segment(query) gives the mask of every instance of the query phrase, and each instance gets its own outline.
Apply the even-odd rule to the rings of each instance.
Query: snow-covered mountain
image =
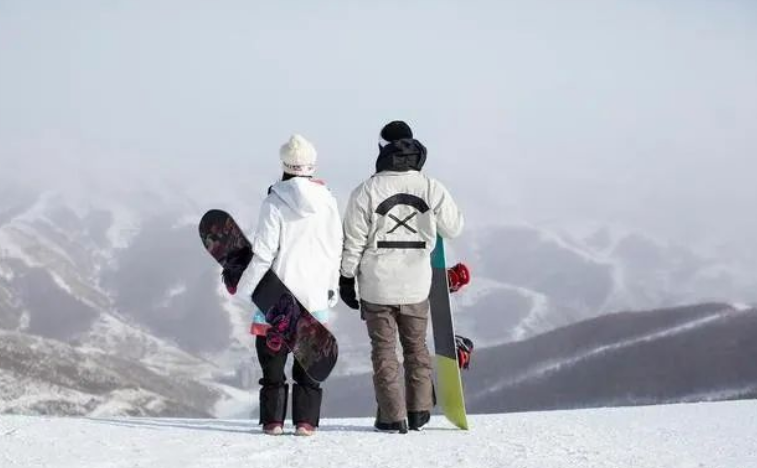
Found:
[[[27,414],[58,414],[81,415],[115,414],[138,415],[174,415],[181,414],[210,417],[215,415],[210,409],[222,398],[222,392],[213,386],[200,384],[192,375],[188,378],[165,366],[165,360],[170,359],[170,355],[163,357],[163,365],[154,367],[126,357],[122,357],[96,349],[82,350],[58,341],[12,332],[0,332],[0,354],[2,358],[0,369],[0,412]],[[164,369],[161,373],[156,367]]]
[[[5,198],[0,217],[0,329],[12,332],[3,334],[4,353],[0,353],[0,374],[5,385],[1,411],[76,414],[95,414],[109,411],[113,414],[180,415],[219,415],[218,408],[230,408],[224,403],[235,398],[235,391],[222,383],[234,379],[235,368],[226,368],[223,360],[236,353],[249,354],[246,341],[235,341],[231,315],[219,299],[215,274],[196,248],[194,226],[179,221],[182,216],[193,208],[189,202],[169,201],[158,192],[149,197],[156,203],[146,210],[105,198],[93,203],[55,193]],[[238,336],[247,337],[240,322]],[[172,380],[184,389],[167,385]]]
[[[627,312],[602,316],[544,334],[524,342],[512,343],[483,350],[476,358],[476,366],[466,376],[469,409],[474,412],[518,411],[603,406],[616,406],[749,398],[757,398],[757,365],[751,357],[757,350],[753,337],[757,331],[757,309],[739,309],[721,304],[704,304],[696,306],[643,312]]]
[[[487,346],[521,340],[586,319],[623,310],[644,310],[703,302],[730,302],[757,303],[757,273],[750,266],[749,256],[736,256],[718,252],[703,253],[668,241],[657,240],[642,233],[594,225],[580,229],[551,229],[522,223],[510,225],[498,225],[475,229],[465,242],[456,244],[457,258],[469,262],[473,271],[473,283],[456,297],[459,332],[477,337],[479,343]]]
[[[463,373],[467,407],[470,412],[479,413],[633,405],[747,398],[757,398],[757,363],[752,358],[757,352],[757,345],[753,338],[757,332],[757,310],[713,303],[644,312],[625,312],[600,316],[545,333],[529,339],[474,351],[471,368]],[[338,378],[327,382],[324,407],[330,414],[338,416],[357,416],[370,414],[374,406],[371,373]]]
[[[457,431],[439,417],[433,417],[426,431],[401,435],[378,434],[371,430],[372,419],[323,420],[319,433],[307,439],[286,435],[275,437],[263,435],[254,421],[230,420],[142,419],[94,419],[0,416],[0,465],[21,467],[44,466],[87,468],[115,466],[178,468],[279,465],[291,467],[330,468],[337,466],[360,468],[426,467],[477,468],[513,466],[524,468],[633,467],[637,468],[754,467],[757,439],[747,436],[754,432],[755,401],[734,402],[499,415],[478,415],[470,418],[471,431]]]
[[[159,180],[143,179],[139,185],[121,184],[111,178],[86,190],[42,191],[3,182],[0,200],[0,330],[9,331],[26,363],[50,354],[43,349],[64,349],[71,360],[94,359],[109,372],[126,372],[122,362],[129,362],[143,373],[187,379],[203,396],[206,388],[216,397],[181,402],[187,406],[165,405],[169,410],[138,409],[131,394],[118,404],[105,405],[128,394],[109,389],[106,393],[90,393],[86,387],[64,390],[53,378],[28,386],[7,356],[0,354],[0,374],[10,390],[7,395],[21,395],[23,388],[39,395],[29,400],[8,397],[1,411],[88,414],[93,407],[114,408],[114,414],[204,414],[211,415],[248,414],[252,409],[250,390],[258,379],[248,328],[250,306],[243,297],[229,297],[220,286],[218,268],[200,247],[195,223],[207,208],[222,206],[237,214],[240,223],[251,230],[255,218],[253,197],[231,196],[243,192],[232,182],[198,198]],[[477,227],[451,245],[452,261],[465,260],[473,270],[474,282],[456,296],[458,332],[472,337],[480,349],[523,340],[597,316],[626,309],[646,309],[707,299],[755,302],[757,289],[748,269],[724,257],[706,256],[638,234],[601,227],[591,230],[563,232],[525,224]],[[358,314],[339,305],[331,325],[340,342],[340,359],[335,376],[359,375],[371,369],[365,328]],[[51,393],[38,390],[44,385],[59,389],[59,400],[48,400]],[[124,391],[136,384],[128,376],[118,375]],[[85,405],[78,392],[98,403]],[[65,375],[66,359],[57,361]],[[173,395],[161,395],[170,402]]]

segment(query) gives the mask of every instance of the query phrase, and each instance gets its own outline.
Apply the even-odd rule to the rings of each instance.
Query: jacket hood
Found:
[[[425,163],[427,151],[424,145],[417,140],[412,138],[406,138],[391,142],[381,148],[379,155],[376,162],[376,172],[389,171],[405,172],[411,170],[420,171]]]
[[[317,212],[317,204],[319,196],[319,191],[323,189],[323,185],[311,179],[302,177],[296,177],[285,181],[279,181],[271,187],[271,193],[281,199],[283,203],[298,215],[302,217],[307,217]]]

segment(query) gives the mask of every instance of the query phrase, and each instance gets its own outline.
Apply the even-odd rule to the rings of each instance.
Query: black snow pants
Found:
[[[278,351],[272,351],[266,344],[266,337],[257,335],[255,344],[258,358],[264,376],[259,382],[261,386],[260,395],[260,424],[283,423],[286,418],[288,395],[288,386],[286,382],[285,367],[289,352],[285,345]],[[307,423],[315,427],[319,425],[322,390],[318,382],[311,379],[297,361],[293,357],[292,376],[294,383],[292,393],[292,419],[294,424]]]

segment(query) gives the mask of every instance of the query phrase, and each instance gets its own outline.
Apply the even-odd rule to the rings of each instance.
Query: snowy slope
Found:
[[[0,331],[0,412],[27,414],[124,415],[162,416],[187,415],[216,416],[209,409],[220,400],[229,397],[212,384],[203,384],[192,376],[182,377],[177,373],[167,376],[136,361],[122,358],[94,350],[81,350],[61,342],[13,332]]]
[[[234,371],[214,361],[211,353],[205,354],[182,345],[183,329],[194,326],[177,312],[187,311],[186,303],[195,304],[217,323],[225,323],[221,306],[214,308],[196,299],[197,287],[187,291],[188,281],[197,277],[196,268],[180,266],[164,283],[174,287],[164,287],[160,274],[161,263],[149,261],[154,252],[143,248],[151,242],[136,243],[141,257],[125,255],[146,230],[155,229],[156,223],[149,217],[169,212],[165,230],[174,236],[169,239],[156,238],[165,245],[175,244],[178,238],[195,247],[196,243],[194,228],[179,232],[169,230],[174,218],[189,209],[177,201],[166,201],[170,195],[152,191],[146,197],[155,202],[151,209],[136,208],[105,196],[82,199],[62,193],[47,192],[30,196],[22,203],[0,210],[0,336],[4,330],[15,332],[17,362],[8,354],[0,354],[0,412],[27,412],[47,414],[137,414],[150,416],[173,415],[193,416],[202,415],[229,416],[239,414],[238,410],[228,411],[243,401],[232,397],[236,390],[215,383]],[[62,383],[46,375],[31,376],[23,369],[42,358],[53,375],[87,371],[81,363],[94,358],[117,385],[106,392],[84,380]],[[156,379],[186,381],[201,397],[175,404],[173,397],[160,391],[144,392],[144,381],[134,385],[133,375]],[[121,284],[113,282],[114,273],[138,262],[138,272]],[[207,285],[211,306],[217,303],[214,280]],[[156,317],[153,322],[134,315],[133,310],[138,310],[146,317]],[[125,289],[132,302],[120,299]],[[148,285],[155,285],[156,293],[152,295]],[[69,369],[69,360],[80,368]],[[249,402],[243,412],[249,414]],[[153,249],[165,248],[156,244]]]
[[[584,468],[621,467],[648,468],[751,468],[757,466],[757,439],[745,435],[753,433],[757,401],[737,402],[502,415],[472,416],[472,431],[464,432],[454,429],[441,419],[433,419],[427,431],[403,436],[373,433],[368,419],[325,420],[316,437],[303,439],[290,436],[272,437],[262,435],[256,425],[249,421],[154,419],[89,419],[0,416],[0,467],[78,467],[211,468],[280,466],[316,468],[323,467],[377,468],[452,467]]]

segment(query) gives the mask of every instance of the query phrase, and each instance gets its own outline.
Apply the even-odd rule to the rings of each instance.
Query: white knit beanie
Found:
[[[280,155],[284,172],[296,176],[313,176],[316,167],[317,153],[314,147],[310,142],[300,135],[294,133],[290,138],[280,149]]]

